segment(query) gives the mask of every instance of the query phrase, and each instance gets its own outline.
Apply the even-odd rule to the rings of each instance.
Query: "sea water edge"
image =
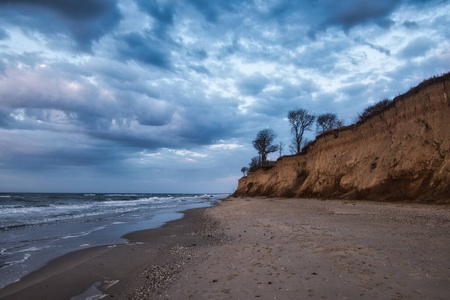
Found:
[[[0,288],[17,281],[27,274],[41,267],[54,258],[79,249],[90,247],[123,243],[128,242],[120,237],[127,233],[139,230],[156,228],[163,225],[167,222],[181,218],[185,210],[194,208],[209,207],[220,201],[228,194],[172,194],[112,193],[96,194],[18,193],[0,193]]]

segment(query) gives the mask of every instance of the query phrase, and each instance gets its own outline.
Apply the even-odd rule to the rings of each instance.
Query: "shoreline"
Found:
[[[65,254],[82,249],[104,245],[121,244],[128,241],[120,237],[131,232],[159,227],[172,220],[184,217],[180,212],[193,208],[208,207],[227,195],[221,194],[105,194],[65,194],[31,193],[29,194],[8,194],[8,199],[2,200],[0,216],[0,289],[18,281],[28,274],[39,269],[52,260]]]
[[[129,243],[92,247],[71,252],[52,260],[39,269],[26,275],[19,281],[0,289],[0,299],[72,299],[85,299],[77,296],[94,292],[98,295],[108,295],[117,299],[130,298],[135,291],[148,284],[149,279],[157,282],[149,293],[155,292],[170,281],[170,276],[181,268],[180,262],[185,259],[181,253],[174,253],[173,249],[178,247],[180,251],[187,247],[194,247],[212,241],[204,241],[199,232],[209,221],[204,219],[202,212],[205,208],[194,208],[181,212],[185,215],[180,219],[170,221],[158,228],[148,229],[131,232],[122,236]],[[179,262],[175,261],[178,256]]]
[[[104,295],[118,299],[235,299],[239,298],[284,299],[387,299],[413,298],[444,299],[450,292],[450,258],[447,253],[450,242],[450,206],[445,206],[361,201],[270,198],[237,198],[229,197],[211,207],[186,210],[183,218],[169,222],[159,228],[132,232],[123,237],[131,241],[122,245],[101,246],[73,252],[54,260],[39,270],[26,276],[19,282],[0,290],[0,299],[85,299],[89,296]]]

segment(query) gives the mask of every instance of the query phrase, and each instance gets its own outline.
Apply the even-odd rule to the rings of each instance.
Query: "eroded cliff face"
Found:
[[[304,197],[339,198],[381,200],[411,200],[419,202],[450,203],[450,72],[444,76],[428,80],[407,93],[396,98],[387,109],[363,122],[323,134],[312,143],[304,154],[279,158],[273,168],[260,169],[240,179],[234,196]]]

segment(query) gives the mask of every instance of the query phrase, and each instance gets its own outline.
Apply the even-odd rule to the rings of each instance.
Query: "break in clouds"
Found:
[[[431,76],[450,71],[450,4],[445,0],[426,1],[398,0],[363,1],[357,0],[333,1],[202,1],[87,0],[73,1],[45,0],[0,0],[0,189],[4,191],[91,191],[204,192],[230,192],[236,186],[240,168],[247,165],[254,152],[250,144],[257,131],[266,128],[274,128],[280,141],[288,142],[290,137],[286,114],[290,109],[304,108],[316,113],[334,112],[350,124],[366,106],[385,98],[393,98]]]

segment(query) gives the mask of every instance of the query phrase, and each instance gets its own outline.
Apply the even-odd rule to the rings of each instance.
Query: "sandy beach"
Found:
[[[216,207],[188,211],[184,219],[171,222],[159,229],[141,231],[127,235],[130,244],[93,248],[71,253],[55,260],[40,270],[29,275],[17,283],[0,290],[0,299],[83,299],[95,295],[118,299],[354,299],[447,299],[450,292],[450,207],[446,206],[335,200],[254,198],[229,198]]]

